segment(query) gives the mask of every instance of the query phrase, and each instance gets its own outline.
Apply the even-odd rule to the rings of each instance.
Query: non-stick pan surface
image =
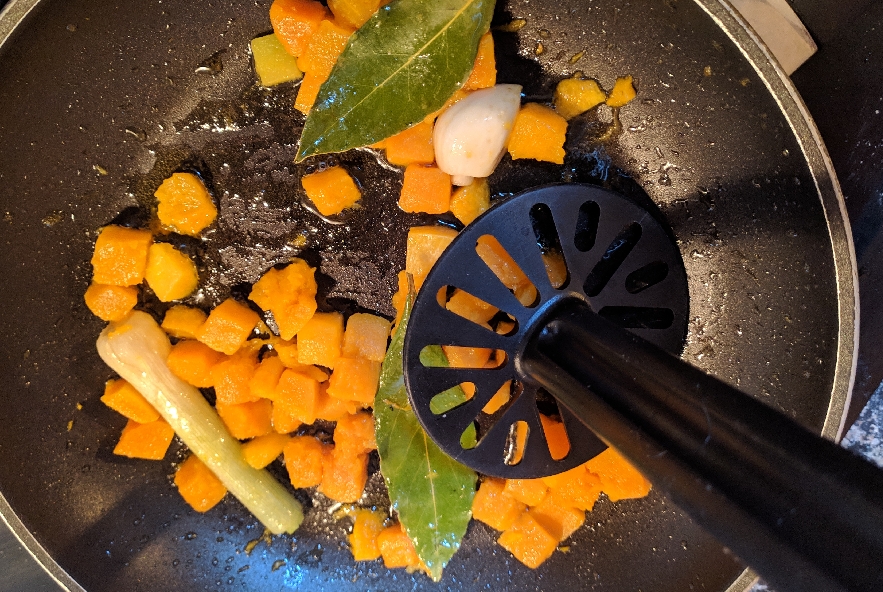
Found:
[[[67,587],[98,591],[251,589],[368,590],[453,589],[720,590],[745,587],[744,567],[660,495],[613,504],[602,498],[572,541],[535,572],[525,568],[494,543],[495,533],[475,522],[440,585],[373,563],[354,564],[344,541],[347,521],[335,521],[325,506],[315,509],[299,532],[247,548],[263,529],[236,501],[229,498],[204,516],[191,511],[169,484],[177,447],[161,462],[131,461],[111,454],[124,420],[97,401],[109,373],[93,350],[101,325],[82,305],[95,230],[110,221],[138,224],[160,180],[178,168],[195,169],[204,174],[221,206],[221,218],[206,241],[180,241],[199,262],[205,282],[194,303],[209,306],[255,280],[267,267],[299,254],[320,267],[324,306],[392,312],[388,303],[404,258],[405,227],[428,218],[402,214],[395,205],[400,179],[364,151],[338,156],[364,183],[364,206],[339,225],[318,219],[301,205],[299,175],[319,161],[292,165],[301,118],[290,109],[296,88],[255,88],[246,43],[269,29],[268,2],[48,0],[11,2],[0,28],[10,33],[0,49],[0,268],[4,277],[0,298],[0,486],[2,511]],[[617,75],[632,74],[639,83],[639,98],[620,112],[622,132],[603,146],[596,139],[611,123],[608,110],[572,123],[565,167],[505,160],[490,182],[498,197],[553,180],[604,184],[657,207],[677,238],[689,276],[691,305],[686,360],[777,406],[817,432],[837,435],[852,379],[855,306],[851,249],[837,189],[823,152],[788,84],[725,7],[709,0],[636,0],[629,2],[570,0],[501,0],[494,23],[526,19],[519,33],[496,33],[499,81],[522,83],[529,100],[548,100],[556,80],[579,70],[610,86]],[[369,487],[371,499],[383,500],[376,474]]]

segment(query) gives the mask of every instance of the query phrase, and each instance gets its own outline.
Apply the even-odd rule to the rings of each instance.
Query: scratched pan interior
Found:
[[[47,0],[12,3],[2,29],[35,4],[0,50],[0,234],[2,238],[0,308],[0,488],[3,513],[38,556],[69,587],[98,591],[222,589],[401,590],[435,588],[422,576],[388,571],[377,562],[353,564],[344,537],[347,521],[334,522],[320,507],[299,531],[244,552],[263,529],[230,497],[204,516],[189,510],[169,483],[174,463],[182,458],[177,444],[163,462],[131,461],[111,454],[124,421],[97,400],[110,374],[93,350],[101,325],[82,304],[95,230],[125,210],[124,223],[134,223],[161,179],[180,167],[200,170],[220,203],[221,217],[206,241],[181,241],[200,264],[204,283],[194,303],[209,306],[253,281],[268,267],[299,253],[319,268],[324,305],[389,313],[396,271],[403,267],[405,227],[428,218],[402,214],[394,204],[400,181],[365,152],[339,157],[363,182],[363,207],[338,226],[319,220],[300,205],[299,167],[291,164],[301,119],[280,109],[293,103],[294,87],[263,91],[253,87],[247,40],[269,30],[268,2]],[[556,79],[580,69],[609,87],[617,75],[632,74],[639,83],[638,100],[621,111],[622,134],[602,147],[595,141],[610,113],[579,119],[571,125],[566,166],[504,161],[490,182],[495,194],[503,196],[541,183],[566,180],[605,184],[657,205],[679,242],[689,277],[691,307],[686,359],[783,409],[816,432],[836,433],[848,394],[854,316],[848,234],[838,213],[837,192],[792,99],[751,65],[759,51],[743,52],[704,9],[690,0],[552,1],[511,0],[497,7],[496,23],[526,18],[522,31],[496,35],[500,82],[521,82],[529,99],[548,100]],[[740,577],[743,567],[654,490],[647,499],[618,502],[600,501],[572,542],[535,572],[525,568],[494,543],[495,533],[473,522],[439,589],[725,590]],[[382,499],[376,474],[369,485],[371,499]],[[719,20],[725,9],[705,1]]]

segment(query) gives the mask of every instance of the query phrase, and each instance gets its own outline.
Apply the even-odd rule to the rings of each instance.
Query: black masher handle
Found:
[[[575,300],[560,304],[530,341],[520,360],[525,370],[604,441],[621,452],[660,490],[779,591],[883,591],[883,470],[801,426],[787,416],[596,315],[585,303]]]

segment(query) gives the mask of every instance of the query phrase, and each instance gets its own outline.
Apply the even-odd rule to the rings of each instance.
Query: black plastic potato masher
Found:
[[[427,277],[414,304],[404,347],[405,378],[414,411],[429,435],[450,456],[484,474],[509,478],[531,478],[557,473],[584,462],[610,445],[620,451],[660,490],[779,590],[883,590],[883,471],[796,423],[785,415],[681,360],[689,307],[686,277],[680,252],[659,215],[618,194],[593,186],[565,184],[533,189],[501,203],[467,226],[446,250]],[[433,367],[420,361],[424,348],[442,345],[494,349],[493,361],[480,368]],[[494,316],[482,325],[449,310],[448,299],[460,290],[488,305]],[[561,415],[571,448],[563,459],[552,459],[540,415]],[[519,267],[523,285],[498,277],[486,263],[489,241],[494,241]],[[504,384],[510,384],[508,401],[496,411],[486,406]],[[475,395],[446,405],[448,390],[461,385]]]

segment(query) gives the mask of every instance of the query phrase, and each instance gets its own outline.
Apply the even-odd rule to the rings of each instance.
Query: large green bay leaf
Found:
[[[343,151],[377,142],[403,130],[420,121],[428,114],[439,109],[468,76],[472,68],[481,36],[488,31],[495,0],[394,0],[381,9],[352,36],[318,95],[306,120],[297,157],[298,161],[312,155]]]
[[[381,469],[388,489],[392,506],[396,511],[402,525],[434,580],[440,580],[443,568],[457,550],[471,518],[471,508],[476,486],[476,473],[447,456],[423,430],[409,403],[403,375],[403,345],[413,298],[411,294],[406,303],[405,310],[383,363],[379,387],[374,406],[375,430]]]

